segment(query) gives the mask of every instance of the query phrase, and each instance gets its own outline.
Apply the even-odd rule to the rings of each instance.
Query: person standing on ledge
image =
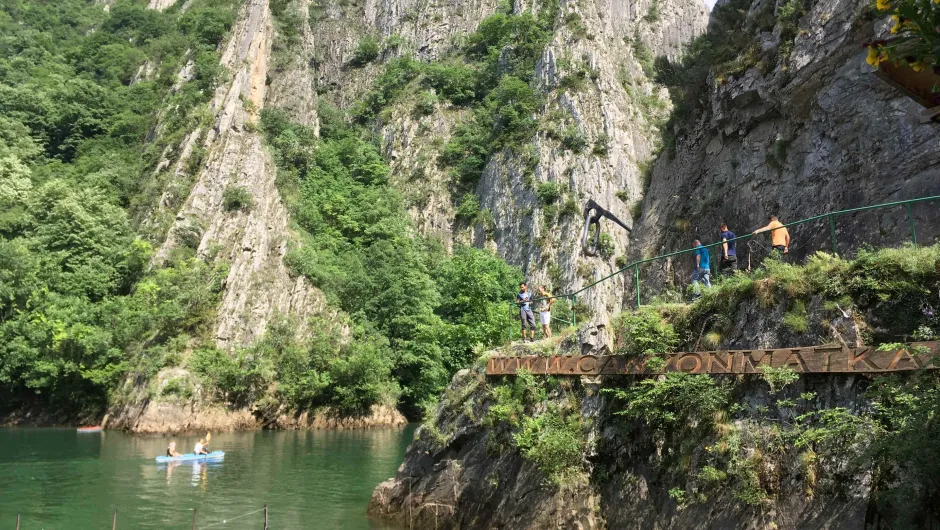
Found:
[[[530,341],[535,341],[535,329],[536,327],[534,314],[531,308],[532,293],[527,291],[527,283],[523,282],[520,285],[520,292],[517,294],[516,301],[520,308],[520,315],[522,323],[522,340],[526,342],[526,334],[527,324],[530,334]]]
[[[719,275],[725,274],[729,276],[733,274],[736,268],[736,241],[733,240],[737,237],[734,232],[730,231],[726,223],[720,224],[720,237],[722,241],[721,252],[721,258],[719,264]]]
[[[769,218],[769,222],[766,226],[754,231],[753,234],[756,234],[767,231],[771,231],[772,248],[777,251],[787,254],[789,250],[790,242],[790,236],[786,227],[780,222],[776,216],[772,215]]]
[[[710,287],[710,261],[708,249],[704,247],[699,239],[694,239],[693,244],[695,249],[694,254],[694,268],[691,280],[694,287],[694,298],[697,299],[701,297],[701,290],[698,284],[700,279],[706,287]]]
[[[555,300],[547,290],[546,286],[542,285],[538,287],[538,294],[541,299],[539,305],[539,316],[545,338],[551,338],[552,332],[550,327],[551,313],[550,314],[551,307],[555,302]]]

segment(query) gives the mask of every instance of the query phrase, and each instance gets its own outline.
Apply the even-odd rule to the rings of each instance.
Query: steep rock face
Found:
[[[869,471],[855,470],[846,474],[844,463],[820,457],[819,472],[834,473],[846,487],[838,492],[806,494],[806,473],[795,455],[776,461],[765,460],[759,476],[772,478],[779,484],[773,502],[748,507],[726,487],[704,490],[707,501],[693,501],[682,507],[666,490],[689,479],[659,466],[665,450],[652,434],[626,438],[617,427],[616,404],[599,391],[604,379],[582,378],[580,382],[552,389],[536,413],[576,401],[585,428],[584,470],[561,486],[551,483],[530,458],[500,441],[500,429],[485,419],[494,403],[488,381],[480,366],[458,373],[443,398],[432,424],[420,427],[395,478],[383,482],[374,491],[369,509],[371,514],[414,528],[650,528],[793,529],[816,528],[864,528],[872,481]],[[797,399],[803,392],[816,392],[813,411],[842,407],[853,412],[869,406],[864,396],[867,380],[854,376],[822,376],[803,378],[775,396],[758,379],[744,385],[738,401],[755,410],[770,409],[778,398]],[[777,421],[792,421],[792,415],[785,414],[769,423],[762,414],[747,415],[732,422],[742,440],[760,440],[770,435]],[[561,345],[571,353],[605,353],[590,342],[566,341]],[[690,465],[698,468],[705,452],[701,446],[691,452]],[[807,333],[802,341],[824,341],[832,337]],[[763,341],[760,337],[739,343],[744,347],[758,347]]]
[[[546,204],[541,204],[535,192],[540,183],[552,182],[567,192],[561,200],[573,200],[580,211],[587,199],[593,199],[626,223],[631,224],[630,205],[641,197],[642,189],[640,166],[651,157],[658,143],[656,124],[664,111],[660,89],[651,83],[640,66],[636,51],[640,41],[660,56],[674,53],[679,41],[688,41],[704,29],[705,9],[694,0],[658,1],[659,17],[655,23],[645,21],[651,3],[561,2],[559,17],[564,20],[580,20],[583,28],[561,23],[535,69],[540,88],[550,100],[543,117],[549,128],[566,129],[584,139],[586,146],[578,153],[554,139],[551,132],[539,134],[533,143],[538,160],[532,181],[527,182],[521,160],[496,157],[488,164],[478,189],[483,207],[490,210],[495,221],[494,240],[497,249],[509,262],[522,266],[532,282],[552,284],[557,292],[575,290],[615,271],[615,258],[625,254],[630,244],[629,233],[607,221],[604,227],[612,239],[613,249],[608,255],[593,258],[582,254],[579,239],[583,221],[579,215],[562,216],[556,221],[546,221]],[[607,289],[591,291],[583,300],[598,322],[605,322],[621,306],[622,280],[616,277]],[[591,71],[584,90],[565,90],[556,87],[578,62]]]
[[[310,21],[311,0],[296,0],[286,5],[284,10],[291,28],[287,31],[275,31],[271,65],[267,74],[270,81],[265,105],[286,111],[292,120],[312,128],[316,131],[318,127],[316,81],[311,65],[316,59],[317,42],[314,36]]]
[[[461,36],[471,33],[485,16],[493,13],[499,4],[497,0],[444,1],[438,0],[366,0],[361,3],[352,3],[318,0],[312,3],[311,13],[316,20],[311,23],[319,45],[314,63],[318,87],[336,104],[343,107],[356,100],[380,71],[380,64],[369,64],[362,68],[353,67],[350,62],[358,45],[363,38],[373,38],[382,45],[381,59],[387,59],[405,53],[413,53],[418,60],[430,60],[438,58],[455,46]],[[398,43],[393,45],[387,38],[395,36]]]
[[[665,153],[657,162],[649,191],[644,199],[639,238],[634,241],[633,257],[689,247],[693,234],[700,234],[706,242],[716,241],[718,223],[724,219],[739,236],[765,224],[770,213],[787,222],[837,210],[940,194],[940,128],[934,123],[920,123],[920,106],[871,74],[862,44],[886,32],[885,20],[867,21],[864,13],[869,4],[860,0],[819,0],[802,16],[789,59],[783,59],[766,75],[754,67],[727,79],[710,79],[705,109],[689,132],[678,138],[674,158]],[[852,254],[862,245],[895,246],[910,239],[905,208],[901,207],[857,213],[834,219],[840,253]],[[833,251],[827,219],[791,228],[793,258],[799,259],[818,250]],[[912,207],[919,242],[934,242],[940,233],[940,214],[935,203],[923,203]],[[740,244],[739,263],[746,265],[750,255],[755,266],[770,244],[763,238],[749,246]],[[779,26],[758,36],[763,49],[781,47]],[[750,16],[768,8],[766,1],[754,1]]]
[[[665,94],[648,80],[636,58],[638,47],[645,46],[660,55],[674,55],[681,44],[704,30],[707,14],[698,0],[667,0],[655,2],[574,2],[560,1],[553,36],[536,67],[537,87],[548,102],[539,117],[543,125],[523,156],[507,152],[496,154],[488,163],[475,192],[493,222],[469,228],[454,223],[454,208],[463,198],[453,196],[448,170],[437,165],[441,146],[466,111],[443,104],[429,116],[415,117],[410,97],[391,108],[377,131],[392,169],[392,183],[401,190],[420,233],[440,237],[448,248],[454,241],[492,247],[510,263],[521,266],[533,282],[548,282],[556,292],[576,289],[615,270],[615,258],[626,253],[630,236],[620,228],[610,229],[615,251],[601,259],[582,256],[578,240],[581,228],[580,210],[590,197],[630,223],[629,206],[641,197],[642,189],[639,166],[651,157],[657,146],[656,124],[665,116]],[[436,59],[453,50],[460,36],[472,32],[481,19],[495,12],[498,2],[432,3],[366,2],[360,14],[351,7],[325,6],[314,30],[325,51],[317,65],[319,87],[340,106],[355,99],[379,71],[375,64],[349,69],[348,62],[360,35],[399,36],[404,44],[384,47],[383,59],[409,52],[422,61]],[[581,300],[603,322],[620,304],[620,285]],[[555,183],[562,192],[557,204],[548,209],[535,195],[538,184]],[[557,89],[562,78],[580,67],[590,72],[583,89]],[[577,153],[560,145],[559,137],[568,130],[584,144]],[[559,216],[555,210],[570,200],[574,210]],[[514,6],[517,11],[541,7],[521,2]]]
[[[269,153],[262,147],[260,135],[256,130],[258,112],[266,103],[267,79],[273,34],[270,10],[266,0],[250,0],[244,7],[222,56],[222,63],[231,73],[231,80],[218,88],[209,107],[215,118],[210,130],[191,134],[183,151],[191,150],[191,142],[200,142],[207,155],[189,194],[157,255],[158,259],[167,257],[175,246],[197,239],[197,253],[204,257],[224,260],[230,268],[218,314],[215,337],[221,348],[248,344],[262,336],[271,318],[289,315],[297,319],[302,328],[307,316],[325,309],[324,297],[301,278],[292,277],[283,261],[290,236],[287,211],[275,185],[275,168]],[[228,211],[224,203],[225,192],[238,187],[246,189],[251,195],[252,203],[249,209]]]
[[[174,5],[177,0],[150,0],[148,4],[148,9],[157,10],[162,11]]]

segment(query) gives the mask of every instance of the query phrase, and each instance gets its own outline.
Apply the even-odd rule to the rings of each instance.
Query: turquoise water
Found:
[[[157,465],[153,458],[165,452],[169,438],[109,431],[95,434],[78,434],[74,429],[0,428],[0,528],[13,528],[19,513],[22,529],[110,528],[114,508],[118,510],[118,528],[190,528],[195,508],[198,528],[263,528],[263,512],[246,515],[268,504],[270,528],[381,529],[392,528],[365,515],[372,489],[380,482],[394,475],[412,435],[413,428],[364,431],[267,431],[213,434],[210,449],[226,451],[224,461],[216,464]],[[199,436],[174,436],[180,452],[189,452]]]

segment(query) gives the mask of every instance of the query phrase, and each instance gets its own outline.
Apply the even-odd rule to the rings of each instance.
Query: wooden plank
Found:
[[[761,373],[766,366],[777,368],[788,367],[800,373],[877,373],[939,368],[932,361],[940,355],[940,341],[911,343],[908,347],[880,351],[871,345],[852,348],[844,346],[821,346],[790,348],[670,353],[664,355],[665,368],[655,371],[647,369],[643,360],[620,355],[601,356],[591,355],[557,356],[494,356],[487,361],[486,375],[513,375],[524,369],[535,374],[572,375],[638,375],[674,372],[719,374],[730,373],[738,374]]]

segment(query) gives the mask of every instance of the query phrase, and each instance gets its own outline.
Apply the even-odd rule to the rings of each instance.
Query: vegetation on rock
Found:
[[[363,382],[384,378],[388,389],[400,387],[404,410],[415,415],[425,402],[440,394],[453,372],[469,364],[476,344],[490,346],[501,343],[510,320],[504,304],[521,280],[521,273],[487,251],[466,247],[457,248],[452,258],[445,255],[436,242],[416,237],[399,193],[388,185],[389,168],[374,145],[364,140],[360,130],[341,119],[331,120],[329,112],[322,116],[321,136],[318,140],[311,129],[292,122],[276,109],[262,112],[262,127],[275,153],[281,185],[293,217],[302,232],[302,243],[288,255],[289,264],[326,292],[331,302],[345,311],[357,325],[357,343],[368,339],[378,351],[371,358],[383,360],[375,366],[385,375],[364,377]],[[304,368],[314,377],[324,370],[315,363]],[[392,392],[382,399],[393,404],[396,396]]]
[[[150,180],[166,147],[171,158],[182,135],[195,124],[221,73],[217,48],[234,20],[233,2],[226,0],[196,0],[184,14],[175,8],[160,13],[131,2],[118,2],[107,11],[99,4],[76,0],[56,2],[6,1],[0,9],[0,45],[4,51],[0,68],[0,254],[0,408],[35,407],[58,411],[64,417],[81,413],[100,413],[126,373],[152,375],[162,366],[176,364],[190,339],[204,336],[218,300],[226,268],[195,259],[193,249],[180,248],[165,267],[147,271],[152,249],[148,229],[138,223],[154,204],[165,172]],[[185,62],[192,61],[191,76],[171,91]],[[161,134],[149,139],[158,123]]]

